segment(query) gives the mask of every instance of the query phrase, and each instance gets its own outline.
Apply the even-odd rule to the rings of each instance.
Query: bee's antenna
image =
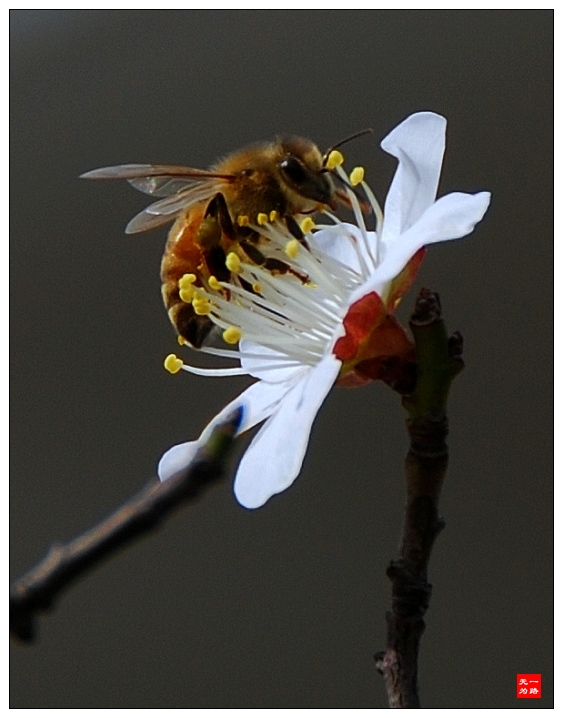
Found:
[[[374,134],[374,128],[367,128],[363,130],[355,133],[338,142],[329,148],[325,153],[323,157],[323,165],[326,161],[331,152],[346,143],[359,137],[363,136],[367,134]]]

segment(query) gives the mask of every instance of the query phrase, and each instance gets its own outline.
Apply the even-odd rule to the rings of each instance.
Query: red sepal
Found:
[[[334,355],[344,363],[357,358],[360,347],[366,340],[369,335],[386,316],[385,307],[381,299],[375,292],[371,292],[351,305],[343,322],[346,334],[337,340],[333,351]]]
[[[381,380],[399,391],[410,383],[414,364],[414,353],[412,341],[393,315],[388,312],[381,298],[373,291],[363,297],[351,306],[343,322],[346,334],[335,342],[334,355],[344,363],[336,385],[350,387],[361,386],[373,380]]]
[[[394,312],[400,301],[403,295],[407,293],[414,281],[426,252],[426,248],[422,247],[411,258],[404,268],[391,283],[387,303],[390,312]]]

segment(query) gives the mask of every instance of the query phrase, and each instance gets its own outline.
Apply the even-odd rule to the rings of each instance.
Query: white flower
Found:
[[[466,236],[482,218],[490,202],[490,193],[452,193],[435,200],[445,146],[446,119],[430,112],[411,115],[383,140],[381,147],[399,161],[385,204],[384,214],[357,170],[351,174],[352,184],[361,182],[377,218],[376,231],[367,231],[357,198],[349,191],[358,226],[338,222],[306,236],[307,247],[290,238],[282,224],[274,222],[260,228],[260,233],[270,239],[259,247],[269,257],[282,259],[291,268],[286,274],[273,274],[260,267],[242,262],[234,268],[243,282],[221,283],[215,290],[197,290],[197,301],[205,307],[216,324],[224,329],[226,341],[240,341],[239,350],[204,348],[209,353],[238,359],[241,367],[213,370],[198,369],[179,363],[178,367],[195,373],[216,375],[247,374],[259,379],[222,410],[205,429],[198,440],[174,446],[162,456],[157,473],[163,481],[185,468],[217,423],[225,419],[236,406],[245,408],[240,433],[264,422],[240,461],[233,490],[241,505],[254,509],[291,485],[301,469],[313,421],[328,392],[337,380],[344,385],[370,380],[369,364],[388,352],[406,353],[411,345],[392,315],[398,301],[411,284],[427,244]]]

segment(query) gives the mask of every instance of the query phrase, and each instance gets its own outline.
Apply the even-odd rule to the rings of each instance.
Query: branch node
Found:
[[[384,677],[390,708],[420,708],[418,693],[418,656],[420,640],[425,629],[424,617],[430,602],[432,586],[427,580],[427,569],[434,541],[446,524],[438,514],[438,504],[448,462],[448,449],[446,438],[448,433],[447,400],[452,381],[463,367],[462,357],[463,340],[459,331],[448,337],[443,319],[439,295],[424,288],[418,296],[410,323],[415,345],[416,362],[416,383],[411,394],[403,397],[403,405],[409,414],[406,423],[410,444],[405,463],[407,497],[402,538],[398,558],[390,562],[386,572],[392,584],[392,611],[387,613],[387,648],[374,656],[377,669]]]

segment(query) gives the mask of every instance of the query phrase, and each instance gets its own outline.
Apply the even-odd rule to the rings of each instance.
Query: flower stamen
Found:
[[[380,205],[370,187],[366,182],[362,181],[362,188],[368,200],[376,218],[376,229],[377,239],[379,239],[383,223],[384,216]],[[379,240],[376,244],[379,250]],[[376,257],[379,257],[379,251],[377,251]]]
[[[195,314],[199,316],[205,316],[210,314],[212,310],[212,305],[210,301],[200,292],[196,292],[195,296],[193,297],[192,304]]]
[[[349,176],[351,185],[354,187],[363,182],[365,171],[363,167],[359,166],[353,169]]]
[[[312,231],[315,226],[315,224],[314,220],[310,217],[306,217],[300,224],[300,228],[304,235],[308,234]]]
[[[366,226],[364,218],[358,199],[355,194],[350,188],[351,181],[341,166],[337,166],[335,170],[338,175],[343,181],[345,190],[352,207],[357,226],[360,230],[364,246],[365,254],[371,261],[374,269],[377,265],[376,261],[371,252],[370,243],[368,239]],[[370,270],[366,267],[368,274]]]
[[[240,340],[242,336],[242,332],[240,328],[235,326],[231,326],[224,330],[222,335],[225,342],[229,344],[237,344]]]
[[[241,260],[235,252],[230,252],[227,256],[225,263],[226,267],[230,271],[235,274],[241,274]]]
[[[215,276],[211,276],[208,281],[209,287],[214,290],[216,291],[220,291],[222,290],[222,286]]]
[[[164,368],[172,374],[178,373],[183,367],[183,361],[178,357],[174,354],[169,354],[164,361]]]
[[[292,259],[296,259],[299,252],[300,244],[297,239],[293,239],[288,241],[285,247],[285,254]]]
[[[337,150],[332,150],[328,156],[325,165],[328,170],[333,170],[342,164],[343,164],[344,160],[342,153]]]

